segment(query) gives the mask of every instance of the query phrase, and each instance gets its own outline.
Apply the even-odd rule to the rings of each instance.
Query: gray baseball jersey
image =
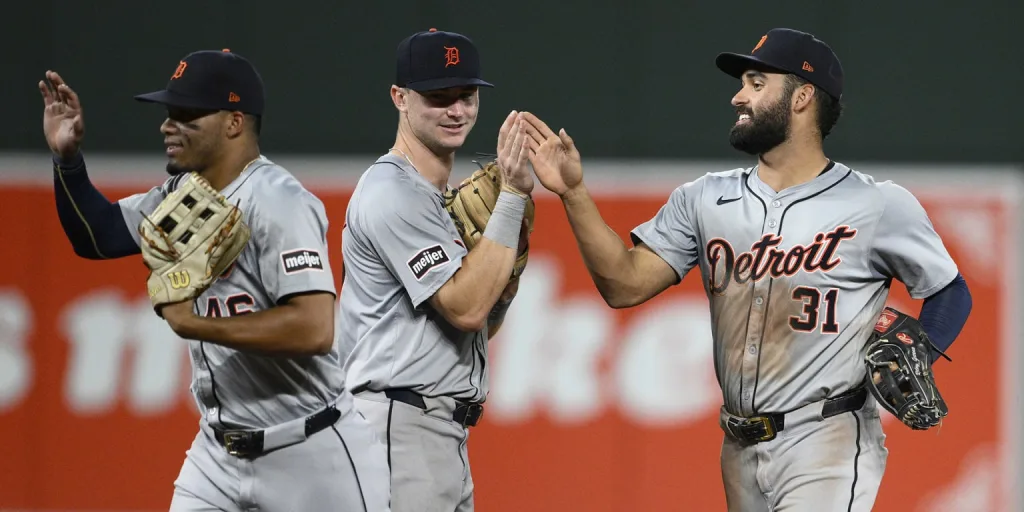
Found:
[[[356,413],[351,396],[345,391],[341,357],[336,343],[327,355],[286,358],[259,355],[200,341],[189,341],[193,378],[191,388],[202,417],[199,430],[177,477],[170,509],[175,511],[276,509],[285,510],[389,510],[390,485],[384,446],[363,416]],[[326,243],[328,223],[323,203],[286,170],[261,156],[221,192],[231,202],[239,205],[252,236],[233,266],[194,302],[197,314],[213,317],[244,315],[273,307],[292,294],[320,291],[336,293]],[[228,429],[267,428],[314,414],[332,403],[337,406],[342,416],[329,428],[316,432],[300,443],[288,445],[253,460],[233,457],[216,440],[209,427]],[[147,192],[119,200],[125,221],[133,233],[144,215],[151,213],[184,176],[176,176]]]
[[[327,219],[323,204],[284,169],[264,157],[246,168],[242,175],[221,192],[231,203],[237,203],[251,231],[251,240],[230,269],[195,301],[197,314],[211,317],[234,316],[270,308],[290,294],[313,291],[336,292],[326,246]],[[190,353],[193,364],[192,390],[200,411],[212,426],[224,428],[262,428],[316,412],[342,394],[343,380],[337,346],[326,356],[299,358],[277,358],[247,353],[200,341],[190,341]],[[125,220],[138,243],[137,227],[145,214],[151,213],[184,175],[179,175],[145,193],[122,199],[120,203]]]
[[[814,180],[777,193],[759,179],[755,169],[711,173],[677,188],[657,214],[632,232],[633,241],[645,243],[674,269],[680,279],[695,265],[699,265],[710,304],[715,367],[728,412],[739,415],[788,411],[853,388],[864,381],[866,370],[861,362],[863,346],[886,300],[892,278],[904,282],[913,298],[927,297],[953,280],[959,271],[919,202],[905,189],[891,182],[880,182],[836,162]]]
[[[340,299],[340,323],[345,326],[338,343],[348,355],[345,370],[348,389],[410,388],[429,398],[444,395],[464,400],[483,401],[488,391],[487,362],[487,331],[465,332],[454,328],[426,302],[459,268],[467,252],[452,220],[444,208],[442,192],[424,178],[402,158],[388,154],[380,157],[361,177],[348,204],[342,246],[346,271]]]

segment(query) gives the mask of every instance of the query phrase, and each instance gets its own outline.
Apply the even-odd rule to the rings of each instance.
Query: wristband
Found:
[[[519,245],[519,237],[526,206],[526,197],[508,191],[503,189],[499,194],[493,211],[487,223],[483,236],[495,242],[510,248],[516,249]]]
[[[529,195],[516,189],[513,187],[505,183],[503,183],[500,190],[509,192],[514,194],[517,196],[524,198],[528,198]]]

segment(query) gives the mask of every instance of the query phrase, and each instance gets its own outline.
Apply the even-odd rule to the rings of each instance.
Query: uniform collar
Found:
[[[787,188],[777,192],[759,178],[758,171],[759,166],[755,166],[747,173],[747,186],[760,196],[767,199],[779,199],[787,197],[801,197],[817,193],[835,184],[848,174],[849,168],[838,162],[829,159],[829,162],[815,178],[807,182]]]

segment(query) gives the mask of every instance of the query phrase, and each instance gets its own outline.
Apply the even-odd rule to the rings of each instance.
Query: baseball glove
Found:
[[[482,236],[495,205],[502,186],[502,174],[495,160],[483,165],[473,160],[480,168],[445,195],[445,208],[453,220],[467,250],[472,250]],[[533,230],[535,205],[532,197],[528,197],[521,232],[517,256],[510,280],[518,278],[522,273],[527,265],[529,249],[529,237]]]
[[[865,362],[868,372],[867,387],[882,406],[909,427],[916,430],[924,430],[939,424],[948,413],[948,407],[937,389],[931,369],[932,349],[950,361],[947,356],[934,346],[918,320],[887,306],[881,314],[868,341],[865,356]]]
[[[209,287],[236,259],[250,238],[250,231],[242,219],[240,210],[230,203],[203,178],[194,172],[160,203],[152,214],[144,218],[138,228],[141,250],[144,262],[151,271],[147,283],[151,300],[158,313],[162,305],[194,299]]]

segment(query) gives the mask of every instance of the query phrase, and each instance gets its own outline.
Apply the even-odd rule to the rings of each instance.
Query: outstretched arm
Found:
[[[664,250],[653,250],[648,240],[639,237],[637,246],[631,248],[607,225],[583,182],[583,172],[579,154],[573,141],[563,128],[557,135],[542,121],[531,113],[523,113],[531,143],[530,161],[539,180],[544,187],[557,194],[561,199],[583,260],[598,290],[608,305],[615,308],[631,307],[643,303],[679,281],[693,264],[696,252],[692,238],[684,233],[686,226],[667,226],[667,222],[661,221],[671,233],[660,237],[658,241],[679,242],[677,248],[666,242]],[[687,220],[678,210],[682,205],[669,203],[659,217]],[[667,236],[675,236],[678,240],[666,240]]]
[[[562,196],[562,202],[583,260],[598,290],[608,305],[614,308],[631,307],[645,302],[681,279],[667,262],[642,243],[629,249],[622,239],[605,223],[594,201],[582,182]]]
[[[84,258],[93,259],[106,259],[122,257],[140,253],[139,248],[127,225],[119,203],[109,201],[92,183],[88,176],[82,154],[76,154],[71,160],[65,161],[55,155],[53,159],[53,177],[56,208],[61,225],[76,254]],[[159,193],[155,188],[151,193]]]
[[[85,132],[81,104],[78,96],[56,72],[48,71],[38,86],[44,104],[43,119],[43,129],[46,141],[53,155],[52,167],[56,207],[61,224],[76,254],[84,258],[95,259],[115,258],[138,253],[139,249],[126,224],[119,205],[111,202],[98,191],[89,179],[79,147]]]

